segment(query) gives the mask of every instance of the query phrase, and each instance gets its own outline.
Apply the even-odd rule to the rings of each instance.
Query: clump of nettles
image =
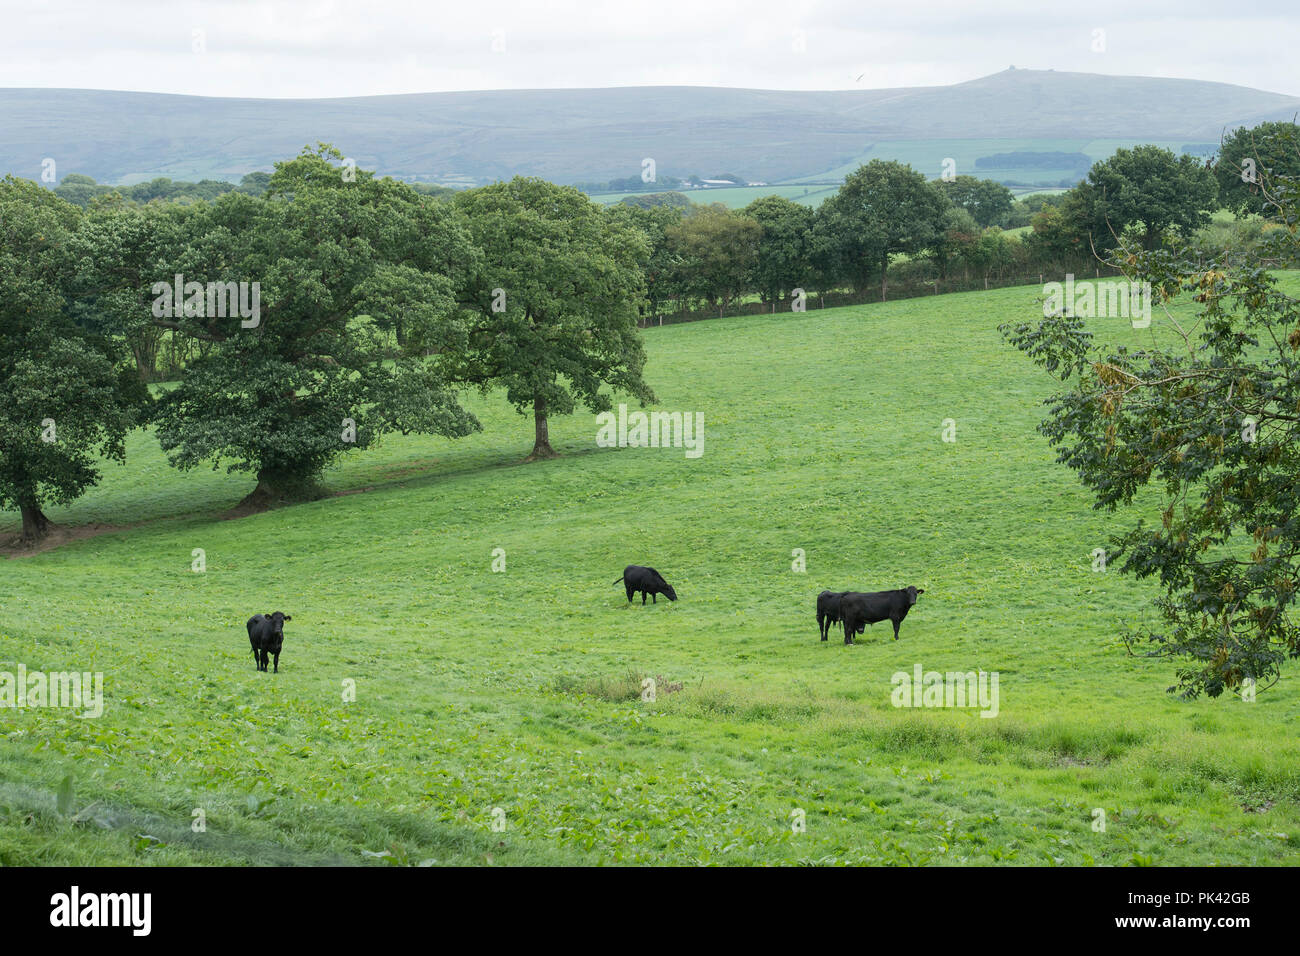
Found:
[[[551,689],[557,693],[573,695],[580,694],[614,702],[640,699],[646,687],[647,674],[629,669],[624,675],[612,676],[581,677],[570,675],[562,675],[552,680]],[[660,675],[653,675],[655,695],[660,696],[683,690],[684,682],[673,682]]]

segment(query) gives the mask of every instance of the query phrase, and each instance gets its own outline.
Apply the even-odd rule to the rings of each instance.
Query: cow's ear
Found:
[[[917,589],[917,594],[921,594],[925,593],[925,589]]]
[[[290,621],[292,620],[292,616],[288,615],[286,615],[284,619],[286,621]]]

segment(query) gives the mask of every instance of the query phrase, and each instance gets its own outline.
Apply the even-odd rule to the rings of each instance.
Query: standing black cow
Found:
[[[663,593],[671,601],[677,601],[676,592],[654,568],[633,565],[626,567],[621,579],[625,586],[628,602],[632,601],[634,593],[638,591],[642,592],[642,604],[646,604],[646,597],[650,596],[657,604],[657,593]],[[612,583],[618,583],[619,579]]]
[[[283,626],[286,621],[291,621],[292,617],[278,611],[269,615],[257,614],[248,620],[247,629],[257,670],[268,671],[268,656],[274,656],[274,672],[278,674],[278,661],[283,645]]]
[[[846,644],[853,644],[853,634],[864,632],[865,625],[887,620],[893,622],[894,640],[898,639],[899,625],[924,589],[910,586],[904,589],[868,593],[850,592],[843,595],[840,602],[840,613],[843,624]]]
[[[825,590],[818,594],[816,615],[822,642],[827,640],[830,627],[841,620],[840,604],[844,595],[851,592],[833,592]]]

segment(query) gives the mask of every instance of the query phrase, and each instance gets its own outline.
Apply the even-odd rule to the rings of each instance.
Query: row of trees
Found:
[[[141,204],[159,201],[185,203],[213,200],[226,193],[236,191],[256,196],[263,195],[271,178],[269,173],[259,171],[246,174],[238,185],[221,180],[201,180],[197,182],[175,181],[165,177],[159,177],[130,186],[115,186],[97,183],[92,177],[76,173],[66,174],[54,189],[55,195],[84,209],[94,201],[111,197],[131,204]]]
[[[181,181],[160,177],[128,186],[99,184],[90,176],[74,173],[66,175],[54,189],[55,194],[69,202],[84,209],[96,202],[110,202],[132,204],[171,202],[186,204],[203,201],[211,201],[228,192],[239,192],[254,196],[262,196],[269,187],[271,174],[264,171],[256,171],[244,174],[238,185],[222,180],[203,179],[197,182]],[[419,194],[446,197],[452,196],[458,191],[454,188],[430,183],[412,182],[410,187]]]
[[[654,397],[642,377],[644,354],[636,326],[643,297],[644,238],[575,190],[521,178],[462,193],[452,203],[421,195],[407,185],[337,165],[341,154],[324,145],[276,166],[263,197],[230,191],[210,203],[135,206],[116,201],[94,202],[84,211],[29,181],[6,177],[0,187],[0,507],[21,511],[24,540],[35,541],[49,531],[44,506],[71,501],[98,480],[100,459],[122,459],[128,430],[149,423],[173,465],[184,470],[206,464],[257,476],[246,503],[253,508],[315,497],[322,469],[350,449],[364,448],[391,432],[462,436],[482,427],[457,399],[465,388],[503,389],[513,406],[535,418],[533,457],[553,456],[547,429],[548,416],[571,413],[579,402],[598,412],[610,406],[607,386],[647,401]],[[146,353],[161,334],[195,344],[177,382],[152,395],[128,356]],[[229,288],[257,306],[247,314],[227,305],[221,290]]]
[[[753,295],[774,305],[796,289],[819,293],[846,288],[861,293],[873,286],[887,299],[891,268],[901,260],[924,267],[925,278],[948,278],[954,267],[974,276],[1079,271],[1103,261],[1126,240],[1149,252],[1174,239],[1186,240],[1206,229],[1216,208],[1229,208],[1242,215],[1266,213],[1256,174],[1286,175],[1295,171],[1294,124],[1271,123],[1237,131],[1225,141],[1217,164],[1150,145],[1121,150],[1091,168],[1086,178],[1067,193],[1016,202],[1006,186],[968,176],[933,181],[897,162],[872,161],[848,176],[839,191],[815,210],[778,196],[764,197],[739,210],[635,201],[615,213],[648,236],[651,252],[643,264],[652,311],[685,310],[703,305],[721,312],[741,297]],[[1005,232],[998,226],[1016,222],[1032,226],[1023,238]]]

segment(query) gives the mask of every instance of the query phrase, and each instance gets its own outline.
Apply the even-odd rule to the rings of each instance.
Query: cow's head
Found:
[[[283,639],[283,626],[286,621],[291,621],[292,617],[278,611],[271,614],[265,615],[270,623],[272,634]]]
[[[676,591],[666,581],[660,573],[654,569],[649,569],[652,573],[653,577],[654,586],[657,592],[665,595],[671,601],[677,601]]]
[[[919,589],[914,586],[910,586],[905,590],[908,597],[908,607],[912,606],[916,604],[918,595],[923,594],[925,589]]]

